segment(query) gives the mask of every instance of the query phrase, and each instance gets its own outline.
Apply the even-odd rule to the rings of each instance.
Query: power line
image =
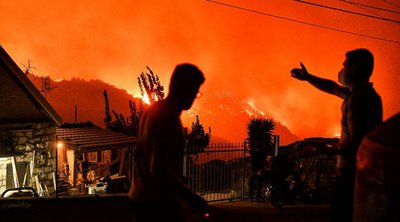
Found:
[[[338,0],[346,3],[347,3],[358,8],[360,8],[360,9],[370,13],[378,16],[382,18],[385,17],[381,15],[368,9],[364,8],[366,6],[359,6],[361,5],[353,2],[342,0]]]
[[[302,24],[316,27],[326,29],[343,33],[355,35],[373,39],[389,42],[400,44],[400,41],[393,40],[364,34],[349,31],[330,27],[316,24],[302,21],[280,16],[275,15],[259,11],[242,7],[229,4],[213,0],[205,0],[211,3],[218,4],[223,6],[241,10],[262,15],[280,19],[293,22]]]
[[[340,1],[355,5],[359,5],[360,6],[374,9],[383,11],[388,12],[399,14],[400,14],[400,12],[391,10],[384,8],[377,7],[365,4],[363,4],[351,1],[343,0],[338,0]]]
[[[305,4],[308,4],[314,6],[325,8],[338,11],[352,14],[362,16],[371,18],[375,19],[382,20],[395,23],[400,24],[400,21],[390,19],[386,18],[383,18],[375,16],[365,14],[351,11],[342,9],[329,6],[319,4],[311,2],[309,2],[301,0],[292,0],[294,1]]]
[[[387,0],[385,0],[383,1],[389,4],[398,8],[400,8],[400,6],[391,2]]]

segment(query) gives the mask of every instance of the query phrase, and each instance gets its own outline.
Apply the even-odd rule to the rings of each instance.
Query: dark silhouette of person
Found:
[[[366,49],[356,49],[346,53],[346,58],[343,64],[343,67],[338,74],[338,80],[343,86],[339,85],[333,81],[320,78],[310,74],[301,62],[301,68],[294,68],[291,72],[291,76],[300,80],[307,81],[317,88],[323,91],[337,96],[344,100],[341,108],[342,112],[341,127],[341,135],[338,147],[339,154],[337,160],[338,175],[336,193],[332,205],[332,221],[342,221],[340,222],[352,221],[352,214],[354,190],[355,171],[357,150],[364,136],[371,130],[382,122],[382,105],[381,98],[374,89],[372,84],[369,80],[372,74],[374,65],[374,59],[372,53]]]
[[[266,151],[261,149],[256,145],[255,148],[250,150],[251,160],[251,174],[249,180],[249,196],[251,200],[253,200],[254,192],[254,187],[256,187],[256,199],[259,203],[261,200],[261,193],[263,182],[263,175],[266,157]]]
[[[374,222],[378,221],[391,222],[396,222],[400,221],[400,194],[399,190],[400,186],[399,171],[397,167],[400,161],[400,141],[399,137],[400,127],[400,112],[385,121],[366,135],[360,145],[357,155],[357,162],[355,186],[353,222]]]
[[[200,212],[206,208],[207,204],[205,200],[191,191],[185,184],[183,174],[183,161],[185,145],[185,140],[184,133],[180,117],[182,111],[190,109],[194,101],[198,94],[200,87],[205,80],[202,72],[195,66],[191,64],[181,64],[176,66],[171,78],[169,88],[169,93],[166,99],[155,103],[146,109],[140,119],[137,138],[137,147],[135,155],[134,168],[134,174],[129,193],[129,197],[133,200],[135,221],[173,221],[175,222],[184,221],[184,209],[189,209]]]
[[[272,163],[271,169],[272,173],[272,183],[275,188],[275,190],[284,195],[288,194],[289,190],[289,185],[287,181],[288,176],[293,172],[293,169],[294,165],[292,160],[289,156],[289,151],[288,147],[281,147],[281,149],[279,153],[274,159]]]

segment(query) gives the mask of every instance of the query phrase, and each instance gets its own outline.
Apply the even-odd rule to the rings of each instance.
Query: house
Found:
[[[98,127],[90,122],[83,123],[74,123],[64,124],[57,128],[57,139],[63,144],[59,144],[58,157],[58,170],[61,174],[68,175],[68,182],[74,187],[80,183],[86,183],[93,182],[102,177],[115,175],[120,177],[123,176],[129,180],[131,177],[131,173],[133,157],[133,151],[136,141],[135,137],[116,132]]]
[[[0,45],[0,151],[0,195],[5,193],[6,189],[15,188],[27,187],[33,190],[41,196],[48,196],[54,194],[56,189],[56,127],[61,125],[62,121],[60,117],[2,47]]]

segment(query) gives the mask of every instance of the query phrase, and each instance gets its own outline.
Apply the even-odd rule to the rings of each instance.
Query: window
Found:
[[[89,152],[87,156],[88,156],[88,162],[98,162],[98,152]]]
[[[101,162],[106,163],[111,163],[111,150],[105,150],[101,152]]]

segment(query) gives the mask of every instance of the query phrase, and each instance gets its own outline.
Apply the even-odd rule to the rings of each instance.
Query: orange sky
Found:
[[[167,1],[129,0],[112,1],[108,0],[51,1],[37,0],[0,0],[0,43],[21,67],[30,58],[37,74],[49,75],[54,79],[77,77],[88,79],[99,79],[138,94],[136,78],[149,65],[167,87],[171,72],[177,63],[190,62],[198,65],[206,75],[206,82],[201,90],[206,98],[208,93],[219,91],[230,91],[238,95],[240,101],[252,101],[256,107],[271,117],[281,122],[299,137],[322,136],[331,136],[339,132],[340,108],[341,101],[335,97],[321,93],[307,84],[291,78],[289,72],[302,61],[311,73],[336,80],[346,51],[361,47],[370,49],[375,55],[375,69],[372,80],[383,101],[385,119],[400,111],[400,97],[396,87],[399,83],[400,58],[399,54],[400,44],[387,42],[314,27],[223,6],[203,0],[171,0]],[[311,6],[288,0],[255,0],[251,1],[237,0],[223,0],[223,2],[275,15],[364,34],[400,41],[400,24],[372,19]],[[400,14],[396,14],[363,8],[335,0],[310,1],[367,14],[400,20]],[[358,2],[398,11],[398,7],[379,0],[367,0]],[[226,127],[236,128],[235,123],[227,123]],[[398,0],[390,0],[395,4],[400,5]]]

